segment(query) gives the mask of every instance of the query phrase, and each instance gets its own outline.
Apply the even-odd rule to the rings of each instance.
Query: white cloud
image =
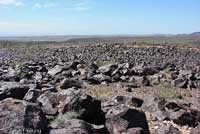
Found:
[[[75,9],[73,10],[80,11],[86,11],[90,9],[90,7],[86,6],[78,6],[73,8]]]
[[[89,2],[88,0],[79,0],[75,1],[74,5],[75,3],[75,6],[86,6],[90,3]]]
[[[21,6],[25,4],[21,1],[23,0],[0,0],[0,5],[6,6],[10,5]]]
[[[55,4],[53,3],[35,3],[34,6],[36,8],[46,8],[55,7]]]
[[[69,9],[77,11],[89,11],[87,10],[91,9],[90,1],[88,0],[75,0],[72,4],[70,8],[67,9]]]

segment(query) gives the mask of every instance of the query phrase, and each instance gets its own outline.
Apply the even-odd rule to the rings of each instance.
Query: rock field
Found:
[[[160,46],[139,46],[119,44],[105,44],[101,43],[95,45],[73,46],[46,48],[41,47],[25,49],[0,49],[0,134],[151,134],[196,134],[200,133],[200,111],[199,107],[200,93],[200,49],[196,47]]]

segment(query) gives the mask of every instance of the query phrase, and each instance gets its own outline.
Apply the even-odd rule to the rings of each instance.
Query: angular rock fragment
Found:
[[[51,125],[51,128],[49,134],[96,134],[96,132],[92,125],[84,121],[76,119],[66,120],[68,119],[57,120],[55,119]]]
[[[58,97],[57,93],[45,93],[41,95],[37,98],[37,102],[41,103],[42,105],[42,109],[45,114],[50,115],[56,115],[58,111],[58,109],[59,108],[55,107],[59,105],[59,101],[57,97]]]
[[[63,71],[63,67],[59,65],[56,65],[56,66],[48,71],[48,74],[52,75],[50,76],[55,76],[57,74],[62,72]]]
[[[27,92],[28,92],[29,88],[29,87],[30,86],[26,85],[16,82],[1,82],[0,85],[0,100],[2,100],[6,98],[12,97],[13,98],[20,99],[22,100]]]
[[[161,127],[156,130],[156,134],[182,134],[179,130],[179,129],[174,127],[171,125],[162,125]]]
[[[45,134],[47,130],[47,121],[42,111],[38,106],[34,104],[30,104],[23,101],[9,98],[8,99],[2,100],[0,103],[0,133],[5,134],[21,134],[24,132],[28,131],[32,131],[36,133],[37,134]]]
[[[73,87],[80,88],[83,86],[81,84],[78,80],[74,79],[67,78],[65,79],[60,83],[60,87],[61,89],[65,89]]]
[[[149,130],[145,114],[141,111],[135,110],[136,109],[131,109],[127,107],[122,105],[117,105],[119,106],[112,107],[106,114],[106,126],[109,132],[113,134],[115,134],[126,133],[128,129],[135,128],[142,128],[141,132],[142,131],[149,133]]]
[[[101,109],[101,103],[100,101],[93,98],[79,89],[69,88],[71,89],[64,90],[60,93],[60,97],[58,98],[62,98],[63,102],[62,106],[62,110],[61,110],[64,115],[65,112],[74,111],[80,114],[80,119],[84,120],[90,123],[99,125],[104,124],[105,120],[104,119],[104,115]]]

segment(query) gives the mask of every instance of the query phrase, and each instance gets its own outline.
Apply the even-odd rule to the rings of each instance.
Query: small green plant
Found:
[[[172,83],[161,81],[159,85],[162,87],[167,88],[171,88],[174,87],[170,84]]]
[[[99,67],[111,64],[115,64],[115,62],[113,61],[97,61],[97,66]]]
[[[21,61],[16,61],[10,64],[10,65],[14,67],[18,65],[19,66],[21,66],[25,63]]]
[[[21,73],[17,73],[16,76],[16,77],[21,79],[26,77],[27,74],[23,72],[19,72]]]
[[[75,119],[80,117],[80,112],[70,111],[63,114],[64,115],[59,115],[56,119],[51,122],[54,122],[59,124],[63,124],[65,121],[66,120]]]
[[[103,100],[109,97],[111,97],[112,92],[113,94],[113,89],[112,85],[108,85],[100,84],[101,85],[96,85],[88,87],[87,88],[87,92],[96,98],[100,100]]]
[[[27,53],[23,55],[25,59],[26,58],[28,59],[32,58],[33,55],[29,53]]]
[[[141,41],[139,41],[134,44],[137,46],[146,46],[146,43]]]
[[[173,87],[170,87],[172,86],[165,84],[167,85],[162,86],[164,85],[160,85],[154,88],[153,93],[154,95],[160,97],[171,100],[172,99],[176,99],[180,96],[182,96],[182,94],[181,90],[177,89]]]

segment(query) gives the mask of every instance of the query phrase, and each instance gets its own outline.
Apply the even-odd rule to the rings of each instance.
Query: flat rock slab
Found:
[[[0,100],[2,100],[6,98],[12,97],[13,98],[22,100],[27,92],[28,92],[29,88],[29,87],[30,86],[26,85],[16,82],[3,82],[1,83],[0,84]]]

